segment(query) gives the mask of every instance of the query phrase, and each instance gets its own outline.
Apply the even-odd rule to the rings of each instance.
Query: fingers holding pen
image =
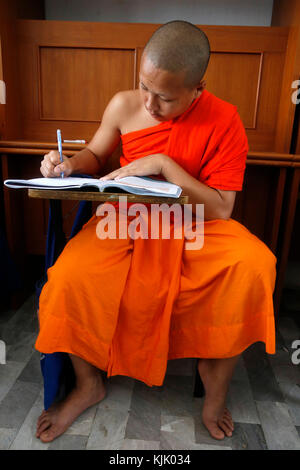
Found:
[[[55,169],[60,162],[59,155],[60,154],[56,151],[51,151],[47,154],[46,154],[41,162],[41,165],[40,170],[44,177],[52,177],[57,175],[57,169],[55,173],[54,171]]]
[[[60,155],[58,151],[53,150],[46,154],[41,162],[40,171],[44,177],[60,177],[61,173],[64,173],[68,177],[71,173],[71,165],[68,157],[63,154],[63,164],[60,160]]]

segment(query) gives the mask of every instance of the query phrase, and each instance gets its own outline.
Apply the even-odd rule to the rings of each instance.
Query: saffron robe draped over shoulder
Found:
[[[39,301],[40,330],[35,347],[43,353],[64,352],[71,353],[106,371],[108,376],[125,375],[142,381],[150,386],[163,384],[168,359],[191,357],[200,358],[225,358],[240,354],[250,345],[258,341],[264,341],[267,353],[275,354],[275,334],[272,296],[276,277],[276,258],[266,245],[240,223],[232,219],[225,220],[219,219],[204,222],[204,246],[200,249],[187,249],[185,237],[176,238],[171,220],[171,238],[99,238],[98,224],[105,219],[97,211],[76,236],[69,241],[54,265],[48,269],[48,280],[41,293]],[[153,127],[132,132],[122,136],[123,154],[119,160],[122,166],[137,158],[157,153],[167,154],[193,176],[205,184],[218,189],[238,191],[242,188],[248,146],[245,132],[235,106],[229,104],[204,91],[180,117]],[[115,203],[117,235],[119,230],[121,207]],[[135,215],[127,215],[126,222],[128,227],[135,219]],[[150,211],[144,218],[151,225]]]

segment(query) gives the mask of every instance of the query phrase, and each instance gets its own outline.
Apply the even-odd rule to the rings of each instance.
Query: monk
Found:
[[[232,435],[235,426],[226,404],[227,391],[236,364],[242,352],[255,342],[264,341],[267,353],[275,354],[275,334],[272,296],[276,274],[276,258],[264,243],[231,217],[237,191],[242,189],[248,146],[246,135],[236,107],[216,97],[206,90],[203,78],[210,58],[210,46],[206,36],[198,27],[183,21],[172,21],[158,28],[145,47],[141,61],[138,90],[119,92],[112,98],[105,111],[99,128],[86,148],[60,163],[58,152],[52,151],[43,157],[41,172],[44,177],[59,177],[62,171],[67,176],[82,173],[97,175],[121,140],[123,150],[118,169],[106,175],[102,179],[113,179],[131,175],[158,177],[182,187],[195,215],[199,204],[204,204],[204,244],[201,249],[187,250],[184,238],[156,239],[129,238],[101,239],[97,236],[97,226],[104,216],[97,211],[77,235],[69,241],[54,265],[48,271],[48,280],[40,294],[39,309],[40,329],[36,344],[36,349],[43,353],[64,352],[70,355],[76,377],[76,385],[66,399],[43,411],[38,421],[36,436],[44,442],[49,442],[61,435],[84,410],[102,400],[106,393],[100,371],[106,371],[108,376],[125,375],[142,381],[150,386],[163,384],[168,359],[198,357],[198,368],[205,390],[202,419],[211,436],[219,440]],[[127,223],[135,218],[131,214]],[[116,211],[121,209],[116,202]]]

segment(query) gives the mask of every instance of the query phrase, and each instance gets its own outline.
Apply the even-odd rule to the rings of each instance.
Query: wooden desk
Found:
[[[28,196],[32,198],[43,199],[49,200],[51,213],[51,217],[48,221],[48,248],[46,248],[45,271],[54,264],[59,255],[60,255],[69,239],[77,233],[82,227],[93,215],[92,206],[92,202],[102,203],[109,202],[118,202],[121,195],[126,197],[126,202],[133,203],[142,203],[167,204],[171,206],[176,203],[181,205],[188,204],[188,196],[181,196],[178,198],[155,196],[139,195],[123,192],[114,192],[114,193],[94,191],[70,190],[28,189]],[[69,200],[87,202],[80,209],[80,213],[76,214],[76,223],[72,228],[72,232],[68,238],[65,233],[63,227],[62,204],[63,200]]]
[[[63,228],[62,205],[62,201],[66,200],[79,201],[87,201],[100,203],[111,202],[118,202],[120,196],[126,196],[127,202],[134,203],[173,204],[177,203],[178,204],[183,205],[188,203],[188,196],[181,196],[178,198],[152,196],[131,194],[126,192],[114,193],[94,191],[86,191],[54,190],[28,189],[28,196],[32,198],[43,199],[49,200],[51,211],[53,217],[54,229],[56,235],[56,239],[59,240],[57,248],[58,253],[61,252],[68,238],[65,234]]]
[[[123,192],[121,193],[115,193],[92,191],[94,192],[82,191],[54,190],[28,189],[28,196],[31,197],[41,199],[47,199],[85,201],[110,202],[117,202],[120,196],[126,196],[128,202],[133,203],[150,203],[163,204],[161,203],[171,204],[178,203],[182,205],[188,203],[188,196],[180,196],[179,198],[148,196],[131,194]]]

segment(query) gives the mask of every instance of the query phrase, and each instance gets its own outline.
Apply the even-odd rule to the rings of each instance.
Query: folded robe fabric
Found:
[[[236,356],[254,342],[264,341],[267,353],[275,353],[275,334],[272,295],[274,289],[276,272],[276,258],[264,243],[234,219],[224,220],[218,219],[204,222],[204,246],[200,249],[186,249],[187,240],[173,236],[174,219],[171,223],[171,239],[131,238],[99,239],[99,227],[114,215],[97,215],[98,211],[68,243],[54,265],[47,271],[48,279],[41,293],[39,301],[40,332],[35,347],[43,353],[64,352],[71,353],[107,372],[108,377],[115,375],[126,375],[142,381],[150,386],[163,384],[168,359],[188,357],[222,358]],[[132,132],[122,136],[123,152],[120,163],[124,165],[137,158],[157,153],[167,154],[199,181],[218,189],[241,190],[248,147],[245,132],[235,107],[204,91],[180,117],[153,127]],[[116,228],[118,234],[122,212],[120,205],[114,204]],[[150,204],[148,214],[141,216],[145,224],[151,227]],[[135,215],[125,217],[127,228],[135,221]]]

